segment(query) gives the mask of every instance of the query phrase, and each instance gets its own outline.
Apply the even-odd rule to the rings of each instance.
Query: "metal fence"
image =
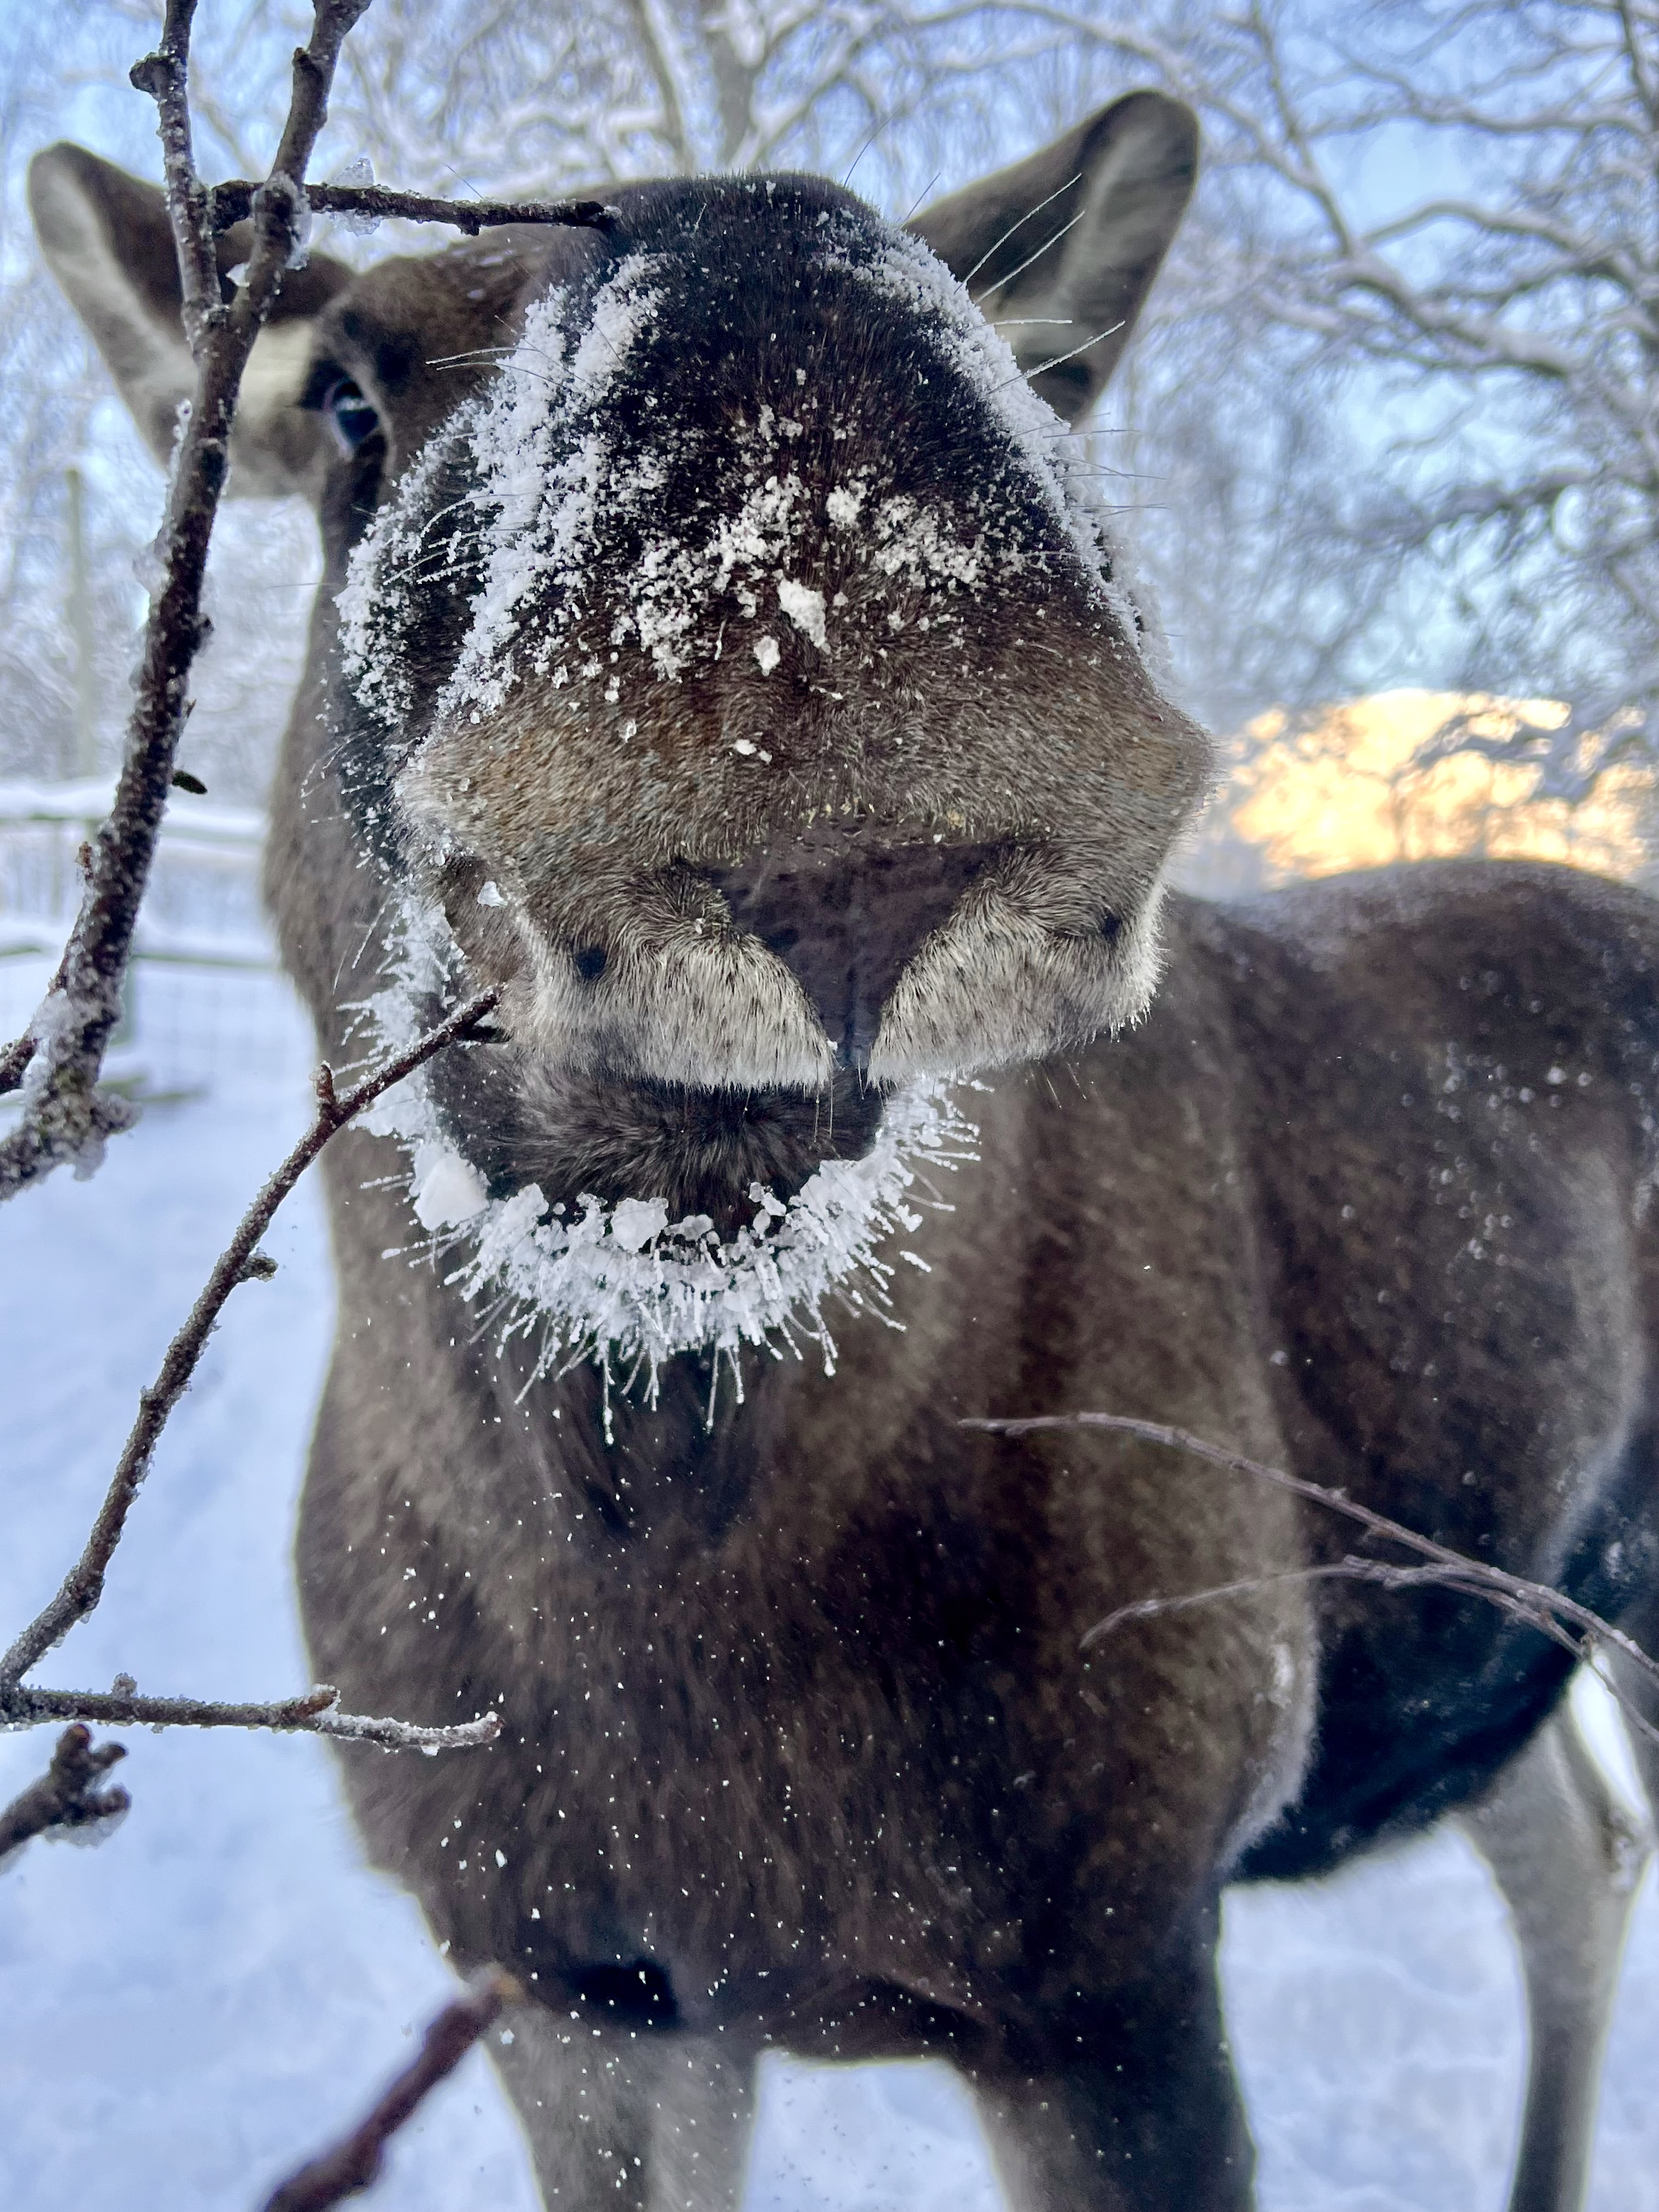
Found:
[[[166,1097],[244,1078],[285,1082],[300,1078],[309,1057],[309,1040],[289,988],[281,975],[259,896],[259,858],[264,828],[263,816],[181,794],[169,808],[137,934],[125,1015],[109,1061],[109,1074],[145,1097]],[[80,848],[108,814],[113,785],[100,780],[59,784],[0,781],[0,1037],[15,1035],[25,1025],[48,983],[78,905],[81,890]]]

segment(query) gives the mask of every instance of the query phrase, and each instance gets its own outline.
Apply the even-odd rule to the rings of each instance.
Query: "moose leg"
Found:
[[[1626,1705],[1625,1718],[1626,1737],[1653,1821],[1659,1824],[1659,1741],[1633,1723],[1632,1711],[1652,1729],[1659,1730],[1659,1688],[1644,1672],[1613,1650],[1603,1652],[1603,1661]],[[1645,1650],[1652,1653],[1659,1644],[1659,1619],[1652,1619],[1631,1631]]]
[[[564,2022],[541,2007],[525,2007],[503,2016],[514,2038],[510,2046],[492,2037],[489,2050],[527,2137],[544,2203],[555,2212],[737,2212],[754,2104],[753,2056],[724,2047],[726,2039],[661,2033],[594,2034],[587,2022]]]
[[[1183,1968],[1175,1963],[1154,1981],[1069,2020],[1036,2064],[977,2073],[974,2087],[996,2166],[1013,2212],[1244,2212],[1252,2204],[1255,2154],[1225,2042],[1212,1953]]]
[[[1491,1869],[1510,1911],[1522,1957],[1530,2025],[1530,2059],[1522,2130],[1509,2204],[1510,2212],[1578,2212],[1587,2185],[1601,2065],[1629,1913],[1650,1844],[1609,1791],[1564,1701],[1480,1802],[1461,1816],[1466,1831]]]

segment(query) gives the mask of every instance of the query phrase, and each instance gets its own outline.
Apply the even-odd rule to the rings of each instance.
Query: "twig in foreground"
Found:
[[[420,2052],[392,2083],[361,2123],[337,2145],[306,2164],[277,2188],[267,2201],[263,2212],[323,2212],[368,2187],[379,2176],[389,2137],[408,2120],[428,2093],[450,2073],[499,2015],[504,2005],[522,2000],[520,1985],[501,1969],[491,1966],[475,1977],[464,1994],[445,2008],[427,2027]]]
[[[58,1829],[75,1830],[113,1822],[130,1808],[129,1793],[118,1785],[102,1785],[101,1778],[113,1764],[126,1755],[123,1745],[110,1742],[93,1749],[90,1729],[78,1723],[67,1728],[58,1740],[47,1772],[0,1811],[0,1863],[33,1837]]]
[[[1290,1582],[1337,1578],[1365,1581],[1391,1588],[1437,1587],[1483,1600],[1533,1627],[1591,1668],[1639,1731],[1659,1743],[1659,1733],[1627,1694],[1595,1664],[1594,1645],[1609,1644],[1659,1687],[1659,1662],[1613,1624],[1552,1586],[1536,1583],[1456,1552],[1347,1497],[1346,1493],[1216,1445],[1183,1429],[1127,1416],[1087,1412],[1073,1414],[964,1420],[960,1425],[1010,1436],[1052,1430],[1097,1429],[1127,1435],[1200,1457],[1231,1473],[1247,1474],[1355,1521],[1373,1535],[1406,1549],[1426,1564],[1409,1569],[1379,1561],[1356,1559],[1291,1570],[1190,1593],[1147,1597],[1121,1607],[1086,1632],[1084,1643],[1092,1642],[1129,1619],[1150,1618]]]
[[[14,1688],[0,1705],[7,1723],[15,1725],[74,1717],[101,1725],[138,1725],[153,1727],[234,1728],[319,1735],[340,1740],[370,1742],[387,1750],[415,1749],[428,1753],[480,1747],[497,1740],[501,1723],[493,1711],[464,1724],[428,1725],[339,1711],[337,1690],[325,1684],[289,1699],[265,1702],[229,1701],[141,1695],[123,1686],[107,1692]]]
[[[332,214],[377,220],[386,218],[452,225],[473,236],[488,228],[523,223],[603,228],[617,211],[598,199],[553,202],[537,200],[460,202],[380,186],[317,184],[306,186],[306,201],[313,214]],[[215,187],[211,195],[213,228],[221,232],[249,217],[258,187],[246,180],[228,180]]]
[[[26,1032],[0,1049],[0,1095],[4,1095],[19,1088],[36,1049],[36,1040],[31,1032]]]
[[[106,1571],[164,1426],[191,1379],[213,1327],[237,1284],[271,1272],[257,1247],[280,1205],[331,1138],[390,1088],[452,1042],[466,1036],[498,1001],[498,989],[478,994],[422,1037],[340,1095],[326,1063],[319,1069],[315,1085],[317,1105],[312,1125],[263,1187],[219,1259],[185,1322],[169,1346],[155,1382],[141,1393],[139,1409],[102,1506],[80,1558],[46,1607],[18,1636],[0,1662],[0,1719],[27,1717],[13,1710],[22,1676],[100,1601]]]
[[[120,775],[110,816],[94,842],[88,881],[57,980],[22,1036],[0,1053],[0,1091],[23,1091],[24,1112],[0,1142],[0,1200],[11,1197],[68,1162],[90,1172],[107,1138],[130,1125],[134,1111],[123,1098],[99,1089],[104,1056],[117,1019],[140,905],[146,891],[186,714],[191,669],[209,631],[202,599],[208,550],[228,465],[230,440],[242,374],[299,243],[306,170],[322,122],[341,45],[369,0],[314,0],[311,41],[294,53],[292,101],[272,172],[252,198],[252,232],[246,280],[229,305],[219,299],[214,243],[205,229],[206,195],[193,162],[187,94],[189,44],[195,0],[167,0],[160,44],[131,73],[134,84],[157,100],[164,155],[165,199],[178,252],[185,327],[198,374],[171,470],[158,547],[162,573],[146,622]]]

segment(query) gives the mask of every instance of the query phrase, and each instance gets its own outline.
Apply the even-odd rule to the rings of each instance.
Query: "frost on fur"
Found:
[[[585,326],[573,331],[573,295],[562,286],[530,306],[522,335],[486,392],[458,410],[355,552],[340,604],[345,673],[361,703],[390,732],[406,723],[414,702],[404,648],[422,589],[464,575],[467,601],[465,640],[435,702],[434,728],[486,718],[526,675],[616,690],[615,656],[574,645],[589,605],[592,555],[624,522],[636,539],[626,574],[607,580],[609,647],[637,646],[655,680],[671,682],[720,653],[724,627],[781,614],[822,653],[835,650],[839,607],[805,580],[801,562],[828,529],[841,558],[933,597],[935,620],[960,620],[961,605],[1013,586],[1047,551],[1010,540],[991,511],[980,519],[897,492],[858,464],[830,486],[811,484],[799,465],[805,422],[765,404],[727,426],[735,466],[712,501],[682,520],[660,511],[680,434],[672,409],[644,445],[619,445],[612,415],[617,386],[659,329],[666,276],[661,257],[632,252],[599,289]],[[826,221],[821,259],[872,295],[898,304],[978,398],[1074,556],[1087,590],[1109,605],[1126,641],[1148,643],[1146,609],[1123,588],[1123,556],[1089,477],[1086,461],[958,282],[920,240],[896,231],[877,236]],[[770,656],[763,638],[748,641],[766,673]],[[816,388],[798,412],[820,404]]]
[[[804,1341],[816,1342],[831,1374],[836,1352],[824,1310],[832,1295],[849,1309],[890,1321],[891,1267],[879,1249],[896,1231],[914,1234],[924,1220],[913,1194],[927,1172],[973,1159],[977,1133],[937,1083],[913,1085],[890,1099],[873,1148],[860,1160],[826,1160],[787,1203],[757,1182],[749,1191],[756,1210],[748,1225],[723,1240],[703,1214],[671,1223],[660,1199],[580,1197],[574,1211],[550,1203],[536,1183],[497,1200],[443,1127],[423,1068],[396,1087],[363,1116],[363,1126],[404,1147],[410,1205],[428,1240],[422,1249],[455,1261],[446,1279],[479,1310],[501,1348],[517,1335],[536,1341],[536,1376],[590,1360],[630,1387],[639,1378],[654,1404],[659,1365],[679,1352],[710,1351],[730,1365],[741,1398],[740,1352],[744,1346],[799,1352]],[[393,1051],[421,1031],[420,1005],[443,985],[455,953],[442,917],[410,900],[404,908],[392,981],[362,1009],[378,1048]]]
[[[1132,641],[1157,685],[1165,690],[1172,678],[1169,655],[1149,592],[1140,578],[1133,575],[1127,550],[1088,471],[1088,441],[1057,434],[1060,420],[1030,384],[1010,346],[975,307],[965,285],[914,234],[902,232],[872,271],[872,281],[912,306],[936,332],[956,368],[979,392],[1016,443],[1073,544],[1085,573],[1095,579],[1126,640]]]

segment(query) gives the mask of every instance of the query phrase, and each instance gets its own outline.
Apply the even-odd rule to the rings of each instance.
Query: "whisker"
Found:
[[[936,172],[933,177],[914,202],[901,222],[901,227],[908,224],[916,210],[928,197],[939,181],[941,172]]]
[[[1079,345],[1038,365],[1031,370],[1020,372],[1027,382],[1075,357],[1104,339],[1127,327],[1125,323],[1121,318],[1118,322],[1103,330]],[[1000,389],[1007,388],[1008,380]]]
[[[432,357],[426,365],[431,368],[442,368],[508,355],[515,349],[504,343],[497,345],[480,348],[445,356]]]
[[[860,148],[841,181],[843,190],[848,187],[851,177],[884,127],[886,119],[884,117],[877,125]]]
[[[988,297],[992,290],[1005,290],[1018,277],[1081,221],[1087,210],[1079,209],[1076,216],[1016,268],[1009,276],[993,286],[988,286],[979,299]],[[980,304],[977,298],[974,304]]]
[[[1079,172],[1052,193],[1029,210],[1002,234],[966,274],[962,280],[965,288],[1010,238],[1027,222],[1081,181],[1083,174]]]

